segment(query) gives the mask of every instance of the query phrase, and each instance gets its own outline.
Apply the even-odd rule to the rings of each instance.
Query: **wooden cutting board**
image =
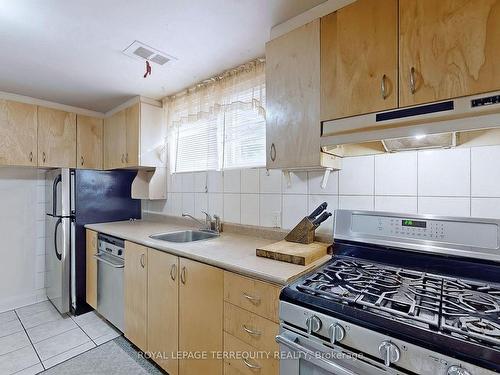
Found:
[[[327,255],[330,244],[318,242],[314,242],[310,244],[304,244],[289,242],[284,240],[256,249],[256,254],[257,256],[300,265],[307,265],[324,256]]]

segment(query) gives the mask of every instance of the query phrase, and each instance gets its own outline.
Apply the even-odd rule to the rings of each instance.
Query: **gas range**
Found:
[[[311,347],[321,343],[321,353],[328,351],[342,353],[346,355],[361,354],[364,358],[355,360],[315,361],[317,366],[335,374],[383,374],[388,373],[413,374],[444,374],[457,375],[492,374],[500,370],[500,222],[493,220],[405,215],[387,213],[338,210],[335,217],[335,239],[334,254],[328,263],[284,289],[280,298],[281,332],[277,339],[283,349],[290,350],[291,342],[308,341],[305,345]],[[282,360],[282,368],[290,370],[286,361]],[[294,352],[304,350],[295,346]],[[282,372],[290,375],[298,372]]]

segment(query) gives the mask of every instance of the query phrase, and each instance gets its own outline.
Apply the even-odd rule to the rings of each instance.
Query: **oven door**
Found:
[[[280,333],[275,339],[279,343],[281,356],[280,365],[280,375],[378,375],[387,374],[386,370],[374,364],[368,362],[362,357],[354,355],[337,347],[339,349],[332,349],[319,342],[282,328]],[[391,374],[398,373],[400,372],[392,372]]]

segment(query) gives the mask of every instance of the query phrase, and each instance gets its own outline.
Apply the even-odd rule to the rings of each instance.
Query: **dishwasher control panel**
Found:
[[[115,237],[100,233],[98,236],[98,249],[99,253],[103,253],[119,257],[124,259],[125,240],[121,239]]]

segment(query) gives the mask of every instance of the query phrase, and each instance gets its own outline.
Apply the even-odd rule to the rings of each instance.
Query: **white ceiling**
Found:
[[[19,94],[102,112],[107,111],[136,95],[141,95],[157,99],[176,92],[190,85],[256,57],[263,56],[265,43],[269,38],[270,28],[325,1],[321,0],[143,0],[139,1],[121,0],[0,0],[0,91]],[[176,57],[178,61],[162,67],[153,64],[152,75],[144,80],[145,63],[127,56],[120,52],[135,40],[139,40],[152,47]]]

